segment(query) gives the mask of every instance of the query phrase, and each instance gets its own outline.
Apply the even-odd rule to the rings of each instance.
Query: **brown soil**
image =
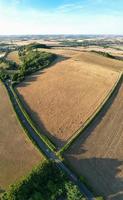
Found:
[[[69,50],[51,50],[67,58],[63,59],[56,63],[51,67],[35,74],[35,75],[28,77],[24,82],[19,85],[18,90],[21,97],[25,104],[28,111],[37,124],[41,131],[49,137],[60,147],[64,145],[74,133],[78,129],[80,128],[87,119],[95,110],[103,100],[109,91],[110,91],[118,76],[118,73],[107,68],[103,66],[102,59],[100,63],[99,62],[100,56],[93,54],[85,52],[82,53]],[[105,58],[104,60],[105,61],[104,66],[107,64],[111,65],[110,59],[108,59],[106,64]],[[115,65],[112,60],[112,66]],[[97,59],[97,64],[94,59]],[[92,56],[92,58],[89,57]]]
[[[18,54],[18,51],[14,51],[10,53],[9,53],[7,57],[8,60],[11,60],[17,63],[18,64],[20,64],[21,61]]]
[[[38,164],[43,158],[39,152],[34,146],[25,134],[18,121],[12,107],[8,97],[8,95],[3,85],[0,82],[0,192],[8,188],[9,184],[12,184],[21,177],[27,174],[33,167],[34,166]]]
[[[106,200],[123,200],[123,85],[122,85],[117,95],[113,96],[109,104],[97,118],[86,131],[85,130],[82,134],[70,148],[65,154],[66,158],[79,175],[85,176],[89,183],[98,194],[102,194]]]

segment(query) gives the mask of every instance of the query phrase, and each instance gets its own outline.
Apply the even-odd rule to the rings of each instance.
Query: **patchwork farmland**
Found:
[[[1,82],[0,83],[0,192],[1,192],[8,188],[8,186],[18,180],[23,176],[27,174],[32,168],[44,159],[39,152],[30,141],[26,135],[25,134],[17,119],[15,112],[14,112],[7,93],[6,90]]]
[[[94,122],[89,126],[69,149],[65,154],[65,157],[69,163],[79,175],[85,176],[89,183],[98,194],[102,194],[106,200],[122,200],[123,198],[122,188],[123,184],[123,126],[123,83],[120,88],[110,100],[110,105],[107,105],[104,110],[100,113]]]
[[[51,67],[26,78],[26,80],[17,87],[17,89],[21,99],[24,103],[26,109],[36,123],[39,129],[42,130],[42,133],[47,135],[59,148],[63,146],[71,137],[84,123],[88,118],[96,109],[104,99],[111,89],[115,83],[119,75],[118,71],[119,72],[122,68],[122,62],[120,61],[112,60],[93,53],[72,51],[73,50],[58,49],[54,49],[50,52],[56,53],[60,56],[56,63]]]
[[[122,61],[108,58],[93,52],[91,52],[92,50],[106,52],[117,57],[119,55],[121,57],[123,56],[121,52],[119,50],[115,51],[112,48],[110,51],[110,48],[104,51],[104,49],[98,47],[94,48],[95,49],[89,47],[87,48],[82,48],[80,47],[76,48],[72,48],[68,47],[70,48],[56,48],[49,50],[51,49],[43,49],[43,51],[46,51],[54,53],[58,55],[62,55],[64,57],[71,58],[71,59],[76,61],[78,60],[93,64],[101,66],[104,68],[113,69],[111,70],[117,71],[119,72],[123,70],[123,66]],[[41,48],[40,50],[42,51]]]
[[[1,82],[0,89],[0,101],[2,106],[0,106],[0,132],[1,136],[0,147],[0,169],[3,173],[0,174],[0,190],[1,194],[5,189],[9,200],[12,193],[13,198],[18,197],[17,191],[21,192],[23,198],[36,198],[41,199],[43,194],[45,200],[45,189],[50,200],[51,195],[55,199],[64,196],[73,196],[73,200],[77,199],[80,200],[80,196],[84,196],[88,199],[93,199],[93,197],[104,196],[106,200],[122,200],[122,164],[123,160],[122,155],[122,112],[122,96],[123,86],[106,103],[102,110],[96,118],[80,136],[65,150],[69,143],[85,124],[105,101],[119,79],[119,76],[123,70],[122,50],[118,50],[111,47],[106,48],[102,46],[76,47],[60,47],[44,40],[47,47],[41,48],[39,44],[34,43],[30,44],[31,40],[23,40],[31,46],[27,46],[22,47],[10,45],[10,51],[1,65],[1,79],[5,84],[11,97],[11,100],[16,108],[14,112],[5,88]],[[68,187],[69,194],[65,192],[63,187],[62,195],[59,197],[60,175],[56,184],[55,178],[46,175],[46,180],[47,184],[44,185],[43,180],[37,175],[38,171],[34,168],[39,162],[44,163],[44,158],[31,142],[33,142],[37,144],[40,149],[47,157],[49,161],[46,165],[52,160],[56,166],[68,175]],[[92,191],[77,178],[76,173],[82,178],[85,177],[88,183],[93,190]],[[8,186],[12,183],[19,181],[22,176],[25,176],[23,182],[17,183],[14,190],[12,189],[8,190]],[[41,173],[46,174],[44,164],[39,167]],[[57,151],[63,152],[64,161],[63,163]],[[24,132],[23,128],[27,130],[32,139],[31,141]],[[16,117],[16,113],[19,118],[23,125],[21,127]],[[47,137],[55,144],[56,148],[45,138]],[[27,173],[33,168],[34,176]],[[69,186],[69,180],[72,180],[75,184]],[[82,195],[81,195],[76,187],[78,184]],[[15,61],[18,65],[12,69],[12,64],[16,66]],[[17,93],[21,101],[18,100],[16,93]],[[47,168],[47,174],[51,168]],[[50,52],[55,54],[50,54],[44,52]],[[51,60],[49,55],[53,56]],[[24,111],[26,110],[29,115]],[[40,192],[37,192],[39,188]]]

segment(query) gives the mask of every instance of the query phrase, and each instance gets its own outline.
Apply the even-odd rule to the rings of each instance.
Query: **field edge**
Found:
[[[58,152],[58,153],[62,158],[62,155],[74,142],[83,132],[93,121],[102,110],[107,103],[110,99],[117,88],[121,82],[123,78],[123,73],[122,71],[119,75],[119,76],[111,89],[104,99],[94,112],[92,114],[85,122],[80,129],[75,132],[69,140]]]

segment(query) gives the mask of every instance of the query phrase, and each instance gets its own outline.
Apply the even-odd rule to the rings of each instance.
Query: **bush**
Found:
[[[26,46],[27,51],[28,50],[31,50],[39,48],[49,48],[47,45],[34,42],[35,43],[32,43]]]
[[[66,184],[67,198],[67,200],[81,200],[82,199],[82,195],[75,184],[73,187],[73,184],[70,182]]]
[[[3,69],[0,69],[0,79],[4,81],[10,78],[9,74],[8,74],[7,70]]]
[[[82,196],[78,189],[73,183],[68,180],[66,176],[63,172],[59,170],[53,162],[44,162],[44,163],[40,165],[31,172],[31,174],[26,177],[21,181],[11,186],[7,192],[2,196],[2,200],[50,200],[55,200],[61,197],[64,197],[64,199],[69,200],[80,200]]]
[[[19,70],[16,74],[16,75],[13,76],[12,81],[14,81],[19,82],[23,80],[26,75],[29,75],[50,65],[54,60],[56,57],[56,55],[50,53],[44,52],[34,51],[30,51],[25,54],[23,54],[22,59],[22,64],[19,68]]]
[[[24,81],[24,75],[21,71],[21,73],[17,72],[18,73],[13,74],[12,79],[13,82],[19,81],[20,83],[23,79]]]
[[[102,55],[102,56],[114,59],[116,59],[116,57],[107,52],[98,51],[92,50],[92,52]]]

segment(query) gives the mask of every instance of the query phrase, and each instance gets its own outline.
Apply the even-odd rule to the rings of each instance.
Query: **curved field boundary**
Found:
[[[49,140],[48,139],[46,136],[42,135],[41,134],[36,128],[33,122],[25,110],[16,93],[13,87],[14,86],[10,86],[11,91],[17,102],[20,109],[28,122],[35,132],[42,140],[52,151],[55,151],[56,149],[55,145]],[[16,109],[14,107],[13,102],[12,104],[14,109],[17,117],[23,128],[26,133],[35,145],[37,146],[30,136],[30,134],[28,134],[28,132],[25,128],[23,124],[20,120],[17,113],[16,114]],[[11,103],[12,101],[12,99],[9,93],[7,87],[6,90],[7,88],[7,92],[9,96]],[[4,85],[6,88],[5,84]]]
[[[14,89],[13,86],[10,86],[10,88],[18,104],[20,108],[20,109],[31,126],[35,131],[37,134],[48,147],[53,151],[57,150],[56,149],[55,145],[44,135],[41,134],[37,129],[34,123],[26,111],[23,105]]]
[[[5,89],[5,90],[7,94],[13,109],[16,115],[18,121],[23,130],[26,135],[27,137],[28,135],[27,139],[32,140],[30,141],[34,144],[35,148],[37,148],[43,155],[46,160],[48,159],[46,155],[45,155],[43,151],[41,151],[41,150],[37,144],[32,138],[30,135],[30,134],[27,129],[26,129],[24,125],[20,119],[17,113],[13,103],[12,100],[11,96],[8,91],[3,81],[0,79],[0,81]]]
[[[121,72],[117,80],[114,85],[105,98],[99,106],[95,111],[86,121],[81,128],[76,131],[70,139],[63,147],[59,152],[59,154],[61,154],[69,148],[73,143],[83,132],[97,116],[101,111],[109,100],[119,85],[122,80],[123,76],[123,72],[122,74]]]
[[[57,156],[54,151],[52,151],[50,147],[45,143],[43,141],[39,135],[37,134],[35,134],[35,129],[33,133],[32,131],[32,134],[30,134],[32,137],[31,140],[34,140],[34,142],[39,148],[39,149],[43,154],[47,160],[50,160],[54,162],[58,168],[64,171],[72,182],[76,184],[79,188],[82,193],[86,198],[86,199],[90,200],[95,199],[93,194],[92,193],[85,185],[85,184],[76,177],[76,174],[75,174],[66,166],[65,165]],[[12,104],[18,118],[19,120],[19,116],[17,111],[16,110],[16,106],[17,106],[24,117],[21,122],[21,119],[20,122],[21,124],[23,120],[25,117],[25,119],[31,128],[33,129],[21,110],[18,104],[17,100],[14,95],[12,91],[12,86],[10,89],[10,86],[6,83],[4,83],[4,85],[6,88]],[[29,133],[27,131],[27,134],[29,134]]]

